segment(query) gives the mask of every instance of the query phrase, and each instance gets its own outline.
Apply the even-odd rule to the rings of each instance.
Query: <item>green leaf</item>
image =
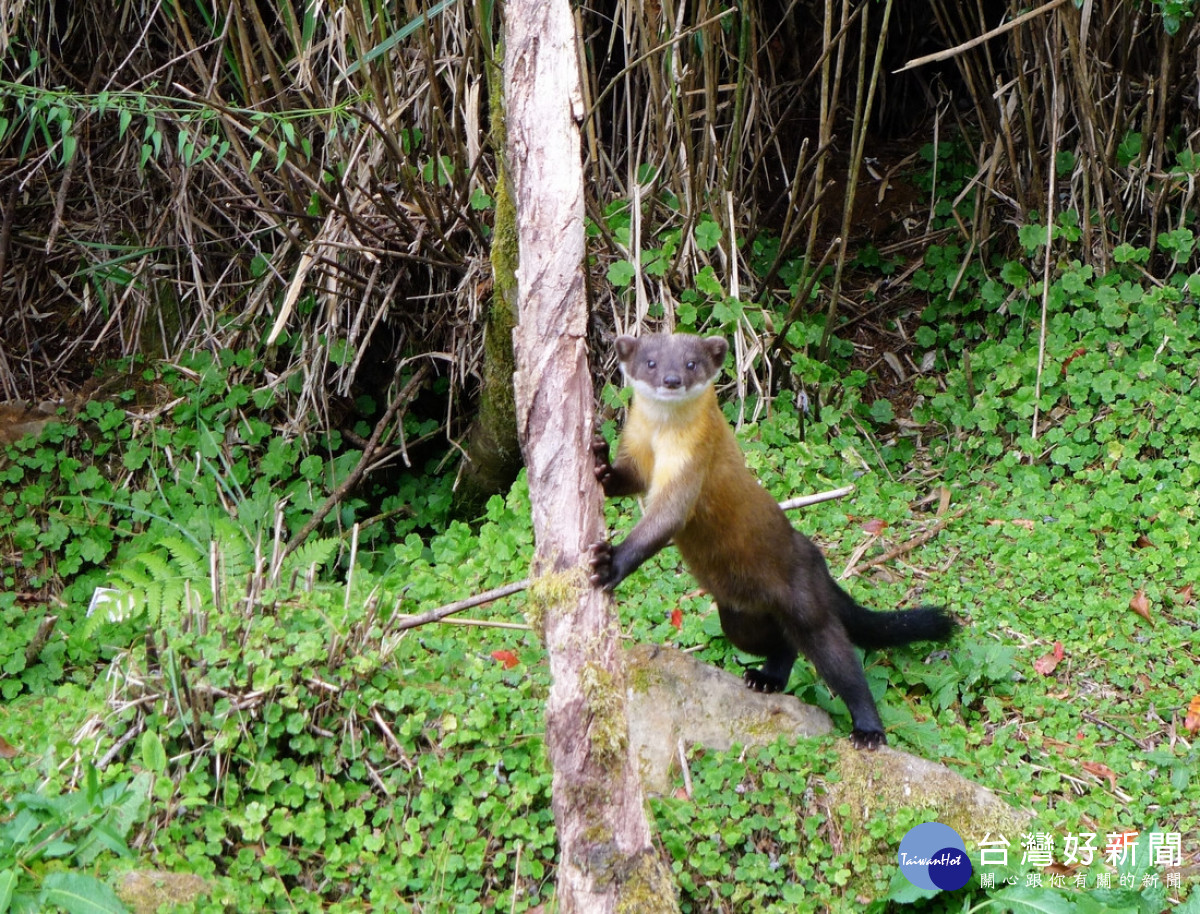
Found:
[[[1020,263],[1016,261],[1007,261],[1001,269],[1001,278],[1011,286],[1018,288],[1024,287],[1030,279],[1030,275],[1024,266]]]
[[[57,905],[71,914],[127,914],[127,909],[109,886],[94,877],[79,873],[67,872],[56,872],[48,875],[42,883],[41,901],[44,906]]]
[[[717,298],[724,298],[724,290],[720,282],[716,277],[714,269],[710,266],[707,266],[697,274],[695,280],[695,284],[697,289],[706,295]]]
[[[0,871],[0,912],[7,912],[17,880],[17,875],[15,871],[11,869]]]
[[[143,765],[149,770],[157,774],[165,772],[168,760],[164,746],[160,737],[155,730],[147,730],[142,734],[140,752]]]
[[[888,399],[877,399],[871,405],[869,411],[872,420],[878,424],[888,424],[894,421],[895,417],[894,411],[892,405]]]
[[[721,240],[721,228],[710,218],[706,218],[697,224],[694,230],[694,236],[697,247],[702,251],[707,251],[713,249]]]
[[[1016,885],[999,890],[991,896],[990,901],[1004,911],[1009,911],[1013,914],[1073,914],[1075,908],[1071,901],[1058,892],[1044,887],[1035,887]]]
[[[610,283],[620,288],[626,287],[631,283],[635,273],[635,269],[632,263],[627,260],[619,260],[612,264],[607,271],[607,277]]]
[[[1033,224],[1022,226],[1018,229],[1018,235],[1020,243],[1027,251],[1032,252],[1045,245],[1047,238],[1047,231],[1044,225]]]

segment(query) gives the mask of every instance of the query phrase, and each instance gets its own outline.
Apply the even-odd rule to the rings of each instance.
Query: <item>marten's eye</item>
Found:
[[[694,360],[686,362],[686,366],[689,371],[694,371],[696,367],[696,364]]]
[[[656,360],[652,359],[648,359],[646,364],[649,369],[653,369],[656,368]]]

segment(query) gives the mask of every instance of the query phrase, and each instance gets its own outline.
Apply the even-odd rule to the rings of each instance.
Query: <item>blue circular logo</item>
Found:
[[[964,887],[972,875],[972,866],[966,852],[965,843],[955,830],[944,824],[933,822],[918,825],[911,829],[901,841],[898,857],[901,872],[914,885],[922,889],[952,891]]]

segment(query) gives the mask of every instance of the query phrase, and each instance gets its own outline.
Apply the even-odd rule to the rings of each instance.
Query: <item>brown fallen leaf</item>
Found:
[[[1114,771],[1104,764],[1095,762],[1084,762],[1080,764],[1084,770],[1100,779],[1107,779],[1110,784],[1110,788],[1116,790],[1116,776]]]
[[[1150,613],[1150,604],[1144,588],[1139,588],[1129,604],[1130,609],[1153,625],[1153,619]]]
[[[1036,524],[1032,519],[1017,518],[1008,520],[1000,519],[993,519],[986,522],[987,526],[1002,526],[1007,524],[1011,524],[1022,528],[1028,531],[1034,531]]]
[[[862,528],[869,534],[879,536],[888,525],[887,522],[881,519],[873,519],[862,524]]]
[[[1176,589],[1176,601],[1182,605],[1193,605],[1195,600],[1193,584],[1189,583]]]
[[[0,758],[9,759],[16,757],[19,753],[19,750],[6,741],[3,737],[0,737]]]
[[[1055,861],[1043,868],[1043,871],[1049,873],[1066,877],[1073,877],[1079,868],[1079,864],[1067,864],[1059,861]]]

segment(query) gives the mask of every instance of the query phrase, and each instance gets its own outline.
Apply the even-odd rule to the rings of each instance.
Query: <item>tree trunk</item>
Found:
[[[652,843],[640,782],[629,751],[624,681],[616,621],[610,598],[589,584],[585,562],[587,546],[603,536],[600,490],[592,471],[593,394],[586,349],[587,305],[583,278],[584,222],[582,172],[578,123],[582,116],[573,19],[568,0],[509,0],[506,7],[506,102],[508,117],[508,157],[517,209],[519,249],[519,320],[514,336],[518,367],[514,380],[519,432],[527,468],[536,543],[530,606],[548,651],[553,681],[546,712],[546,740],[553,772],[552,801],[559,843],[558,910],[564,914],[678,911],[672,883]]]
[[[475,517],[492,495],[506,492],[516,478],[521,466],[512,383],[514,372],[513,336],[517,307],[517,253],[516,220],[511,192],[505,172],[501,167],[495,186],[495,221],[491,247],[493,291],[486,315],[481,389],[477,415],[464,443],[464,460],[459,476],[454,509],[459,516]],[[489,118],[491,139],[499,151],[503,149],[506,136],[502,101],[503,81],[499,66],[489,61],[486,65],[490,106]]]

